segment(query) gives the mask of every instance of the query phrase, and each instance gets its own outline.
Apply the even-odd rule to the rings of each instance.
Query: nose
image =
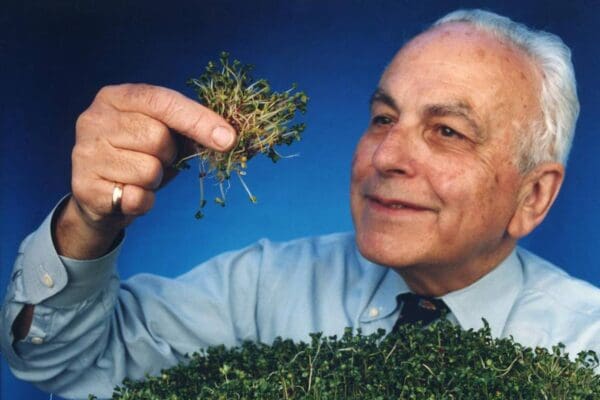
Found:
[[[411,133],[415,130],[400,126],[398,122],[394,127],[391,128],[378,144],[372,156],[372,163],[375,169],[381,174],[385,176],[394,176],[401,175],[412,176],[415,174],[417,166],[416,158],[418,151],[417,136]]]

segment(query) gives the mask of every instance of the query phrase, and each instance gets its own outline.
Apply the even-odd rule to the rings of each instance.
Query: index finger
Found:
[[[120,111],[141,113],[158,120],[174,130],[209,148],[219,151],[228,150],[233,144],[236,137],[235,131],[222,117],[206,107],[173,90],[162,87],[144,84],[123,84],[121,85],[107,86],[98,93],[98,97]]]

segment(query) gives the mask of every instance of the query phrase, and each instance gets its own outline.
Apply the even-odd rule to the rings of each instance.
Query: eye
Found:
[[[459,132],[449,127],[444,125],[440,125],[437,129],[441,135],[447,138],[452,138],[459,139],[463,140],[466,137]]]
[[[392,119],[383,115],[377,115],[372,118],[371,123],[374,125],[387,125],[392,123],[393,122]]]

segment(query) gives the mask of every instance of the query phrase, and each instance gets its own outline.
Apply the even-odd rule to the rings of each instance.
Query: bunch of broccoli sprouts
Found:
[[[200,78],[192,78],[187,82],[196,92],[201,103],[222,116],[236,129],[238,136],[237,144],[229,152],[220,152],[206,148],[199,144],[195,144],[195,153],[178,161],[175,166],[180,169],[188,169],[187,160],[198,158],[200,196],[199,209],[195,216],[198,220],[204,216],[202,210],[206,204],[204,182],[208,177],[216,180],[221,194],[214,199],[217,204],[225,206],[230,177],[235,173],[251,201],[256,204],[257,200],[242,177],[246,174],[247,162],[259,153],[266,154],[274,163],[283,157],[274,147],[283,144],[289,145],[301,139],[300,133],[305,129],[304,123],[291,124],[297,112],[305,113],[308,98],[304,92],[294,92],[296,85],[283,92],[274,92],[266,79],[253,80],[250,74],[253,66],[241,64],[237,59],[230,62],[228,53],[222,52],[219,59],[220,65],[209,62]]]

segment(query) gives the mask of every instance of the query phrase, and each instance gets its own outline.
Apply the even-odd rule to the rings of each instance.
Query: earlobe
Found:
[[[557,163],[542,163],[526,174],[522,182],[516,210],[508,226],[508,234],[515,239],[519,239],[525,236],[535,229],[544,219],[555,200],[558,194],[564,178],[564,165]]]

